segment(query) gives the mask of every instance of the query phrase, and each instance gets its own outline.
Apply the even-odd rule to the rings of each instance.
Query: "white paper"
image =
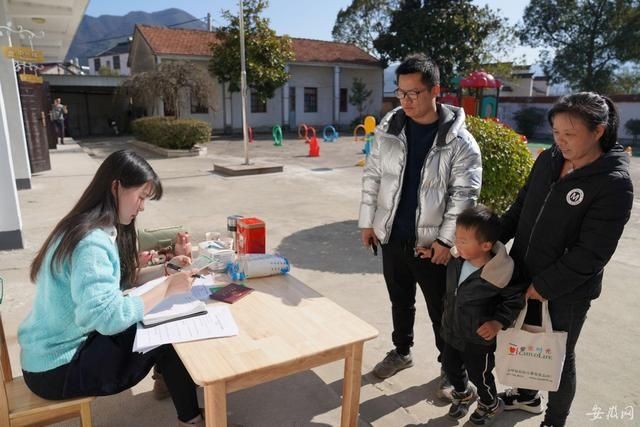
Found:
[[[221,337],[233,336],[238,334],[238,328],[228,307],[220,305],[208,307],[207,314],[183,319],[166,323],[148,328],[143,328],[142,325],[138,324],[136,335],[133,346],[133,351],[144,353],[161,345],[182,342]]]

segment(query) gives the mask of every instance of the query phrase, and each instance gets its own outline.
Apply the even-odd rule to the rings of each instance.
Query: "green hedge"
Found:
[[[195,119],[176,119],[172,117],[146,117],[137,119],[132,122],[132,131],[136,139],[168,149],[190,149],[196,144],[205,143],[210,141],[211,129],[208,123],[204,121]]]
[[[467,127],[479,144],[482,155],[483,170],[481,195],[479,201],[495,210],[499,214],[503,213],[514,201],[518,192],[524,184],[533,164],[533,158],[527,146],[525,138],[507,126],[491,119],[482,119],[467,115],[466,120]]]

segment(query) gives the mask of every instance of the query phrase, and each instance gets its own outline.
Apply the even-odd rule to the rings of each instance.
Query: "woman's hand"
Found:
[[[537,300],[543,302],[547,301],[545,298],[540,295],[534,287],[532,283],[527,290],[526,295],[526,299],[532,299]]]
[[[165,279],[167,286],[165,294],[165,297],[176,294],[190,292],[192,287],[193,279],[190,272],[178,272],[170,276]]]
[[[191,270],[187,267],[192,264],[191,259],[187,256],[183,255],[179,255],[173,257],[170,262],[173,265],[180,267],[180,269],[185,271],[189,271]],[[165,263],[164,267],[165,275],[168,276],[174,274],[179,271],[171,268],[169,268]]]

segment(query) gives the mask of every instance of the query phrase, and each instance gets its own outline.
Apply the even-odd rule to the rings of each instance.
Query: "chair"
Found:
[[[71,418],[80,417],[82,427],[91,427],[91,411],[90,404],[95,398],[91,397],[72,399],[60,401],[53,401],[42,399],[31,392],[25,384],[23,377],[13,378],[10,363],[1,315],[0,316],[0,373],[2,377],[2,387],[0,387],[0,426],[14,427],[31,426],[42,426],[51,424]]]

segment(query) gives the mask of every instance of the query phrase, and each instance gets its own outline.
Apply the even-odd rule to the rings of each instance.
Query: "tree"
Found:
[[[244,18],[247,82],[247,86],[254,90],[257,96],[261,101],[265,101],[273,96],[276,89],[282,86],[290,77],[286,69],[287,63],[293,60],[294,56],[291,45],[291,40],[285,36],[279,38],[269,26],[269,20],[260,15],[268,5],[267,0],[244,0]],[[240,91],[240,46],[239,17],[226,10],[222,16],[230,23],[225,27],[221,28],[216,34],[218,41],[211,46],[212,54],[209,64],[209,71],[221,83],[229,83],[229,91],[234,92]]]
[[[332,32],[333,39],[340,42],[353,43],[374,56],[379,57],[379,53],[375,49],[373,42],[389,25],[391,21],[391,13],[398,6],[399,0],[353,0],[350,6],[338,12]]]
[[[119,71],[108,67],[100,67],[98,70],[98,75],[107,77],[118,76],[120,75]]]
[[[162,98],[166,104],[172,105],[178,119],[181,115],[181,100],[189,97],[198,100],[200,104],[213,108],[214,92],[212,79],[204,68],[188,61],[163,61],[156,69],[146,72],[136,73],[123,82],[122,89],[133,98],[135,102],[153,106],[158,98]]]
[[[629,134],[630,133],[633,137],[634,144],[637,140],[638,135],[640,135],[640,119],[629,119],[625,124],[625,128]]]
[[[400,60],[412,53],[421,52],[435,60],[439,66],[442,84],[446,84],[455,73],[462,74],[470,71],[485,59],[486,42],[490,36],[503,28],[506,21],[488,7],[479,7],[470,0],[402,0],[398,9],[392,12],[390,25],[374,42],[374,47],[380,52],[382,60]]]
[[[367,89],[365,82],[360,78],[357,77],[353,79],[353,83],[351,88],[351,92],[349,96],[349,103],[355,106],[359,114],[360,121],[362,119],[363,113],[366,108],[367,101],[374,91]]]
[[[519,36],[522,43],[535,47],[544,47],[554,49],[554,53],[546,49],[542,51],[541,57],[545,71],[551,78],[554,83],[565,81],[575,90],[587,90],[605,92],[609,89],[615,68],[621,63],[627,61],[636,61],[640,59],[640,6],[636,0],[531,0],[530,4],[525,8],[522,25],[519,29]]]
[[[543,122],[545,117],[545,110],[534,107],[526,107],[516,112],[513,117],[516,123],[518,131],[523,134],[529,139],[533,138],[536,130]]]
[[[611,91],[612,94],[635,94],[640,93],[640,67],[629,68],[625,67],[615,75]]]

